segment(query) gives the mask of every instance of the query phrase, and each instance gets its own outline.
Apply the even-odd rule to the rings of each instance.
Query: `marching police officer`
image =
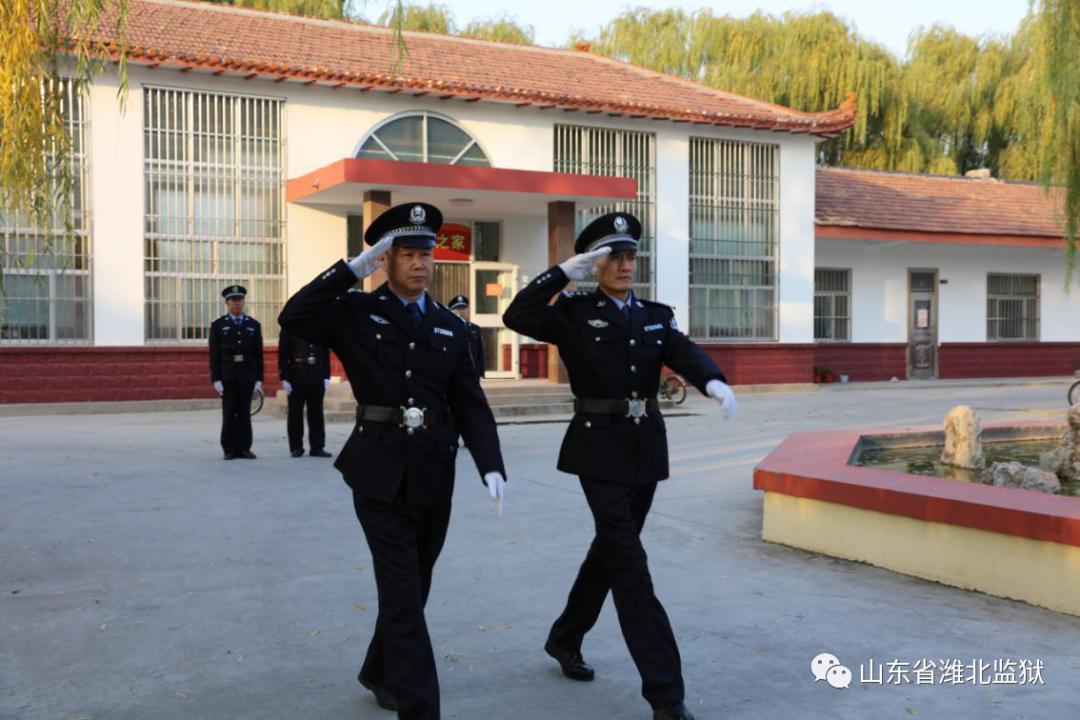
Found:
[[[325,431],[323,408],[324,395],[330,384],[330,358],[328,349],[282,331],[279,336],[278,355],[280,377],[288,398],[287,434],[292,457],[301,457],[303,452],[304,409],[306,405],[309,431],[310,455],[314,457],[331,457],[324,449]]]
[[[240,458],[253,459],[257,457],[251,452],[252,436],[250,409],[253,393],[261,389],[263,378],[263,341],[260,322],[243,313],[247,291],[242,285],[231,285],[222,291],[228,312],[212,322],[209,334],[209,356],[211,380],[222,401],[223,419],[220,440],[226,460]]]
[[[504,491],[505,473],[493,415],[477,381],[467,349],[467,336],[459,320],[425,293],[434,271],[433,246],[443,217],[438,209],[423,202],[392,207],[373,221],[363,236],[370,248],[348,263],[339,261],[299,291],[286,304],[278,319],[285,331],[332,349],[344,366],[358,404],[355,428],[335,462],[353,492],[354,507],[372,554],[379,606],[375,632],[357,680],[375,694],[376,703],[409,720],[439,719],[439,693],[435,662],[424,616],[434,563],[443,545],[450,514],[459,431],[465,439],[485,485],[498,507]],[[355,283],[385,265],[388,281],[372,292],[349,291]]]
[[[469,351],[475,366],[478,378],[483,378],[485,374],[484,363],[485,363],[482,331],[479,326],[470,322],[470,307],[468,298],[463,295],[456,295],[447,306],[450,311],[460,318],[465,325],[469,338]]]
[[[723,404],[725,418],[732,418],[737,402],[722,373],[706,354],[678,330],[670,306],[636,298],[632,290],[641,223],[629,213],[610,213],[591,222],[575,240],[575,256],[547,270],[519,292],[503,316],[506,326],[520,333],[556,345],[568,371],[576,409],[566,433],[558,459],[558,470],[578,475],[595,522],[595,537],[571,590],[566,607],[550,631],[544,650],[560,663],[564,675],[575,680],[593,680],[594,672],[581,655],[582,640],[597,620],[609,589],[612,593],[622,632],[642,679],[642,694],[652,707],[654,720],[693,720],[685,706],[680,654],[667,616],[655,593],[639,536],[658,483],[669,476],[665,425],[656,398],[662,364],[672,367],[703,392]],[[564,292],[553,305],[549,300],[572,280],[582,280],[597,272],[598,290],[587,293]]]

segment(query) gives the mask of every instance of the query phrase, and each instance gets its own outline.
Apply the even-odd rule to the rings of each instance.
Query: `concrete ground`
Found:
[[[214,411],[0,418],[0,718],[7,719],[390,718],[354,680],[377,612],[369,555],[345,487],[327,460],[288,457],[282,420],[258,416],[255,423],[257,461],[221,461]],[[707,401],[691,400],[705,415],[669,419],[673,479],[662,484],[644,534],[655,583],[679,637],[689,704],[699,718],[1076,718],[1080,669],[1080,618],[760,541],[761,495],[751,488],[752,467],[790,432],[801,429],[938,423],[952,404],[973,403],[987,420],[1063,415],[1066,380],[1035,385],[932,384],[827,388],[815,393],[743,395],[738,422],[726,425]],[[501,430],[510,476],[505,516],[498,520],[466,452],[461,457],[453,517],[427,614],[439,664],[444,717],[471,720],[584,720],[650,717],[610,603],[583,650],[599,674],[591,685],[566,682],[540,649],[591,538],[591,522],[576,480],[553,470],[561,424],[503,426]],[[1041,661],[1043,685],[860,684],[860,664],[952,659],[971,662]],[[848,691],[813,682],[809,661],[821,651],[834,653],[855,675]],[[350,426],[331,426],[329,447],[339,449]]]

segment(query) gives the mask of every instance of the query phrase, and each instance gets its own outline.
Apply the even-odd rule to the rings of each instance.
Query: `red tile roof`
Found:
[[[1053,238],[1064,236],[1063,195],[1059,189],[1047,194],[1040,184],[976,178],[834,168],[818,168],[816,178],[816,225],[841,226],[875,229],[977,235],[1035,236]]]
[[[163,67],[194,68],[270,78],[280,78],[449,98],[505,102],[625,116],[736,127],[758,128],[833,137],[853,124],[855,114],[849,103],[826,113],[804,113],[582,51],[524,46],[418,32],[405,32],[407,55],[395,71],[393,29],[354,22],[315,19],[208,3],[173,0],[130,0],[125,35],[131,62]],[[93,38],[115,50],[115,16],[106,13]]]

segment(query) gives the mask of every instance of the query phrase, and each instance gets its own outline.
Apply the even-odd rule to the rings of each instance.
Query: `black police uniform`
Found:
[[[470,355],[475,366],[477,377],[481,378],[485,377],[485,361],[483,340],[481,328],[472,322],[458,317],[465,326],[469,340],[468,346]],[[451,311],[461,307],[469,307],[469,299],[462,295],[458,295],[453,298],[447,306]]]
[[[324,449],[325,441],[325,429],[323,407],[326,380],[330,378],[330,354],[328,349],[282,331],[279,336],[278,355],[279,372],[281,379],[289,382],[292,388],[288,396],[287,434],[290,450],[294,453],[303,449],[304,411],[306,405],[310,448],[313,454]]]
[[[341,260],[290,298],[278,318],[285,331],[332,349],[343,364],[358,404],[356,427],[335,462],[353,492],[354,507],[372,552],[379,604],[377,624],[359,680],[379,697],[393,697],[404,720],[439,718],[439,694],[436,668],[423,612],[430,588],[432,569],[443,544],[450,514],[459,431],[465,438],[481,476],[489,472],[505,473],[493,415],[474,374],[460,320],[426,294],[424,312],[415,327],[404,304],[385,284],[372,293],[348,291],[358,280],[349,265]],[[431,247],[442,216],[436,208],[420,203],[393,207],[369,226],[364,239],[371,245],[389,233],[401,244],[423,241],[425,247]]]
[[[209,357],[211,382],[221,381],[223,386],[222,403],[223,416],[220,443],[227,458],[250,452],[252,443],[252,429],[250,417],[250,408],[255,382],[263,382],[263,341],[260,322],[244,314],[238,319],[227,313],[212,322],[209,334]],[[241,286],[230,286],[221,293],[226,297],[233,295],[246,296],[246,290]]]
[[[643,681],[642,694],[655,709],[680,705],[684,698],[680,656],[666,613],[655,594],[639,535],[659,481],[669,477],[666,426],[657,406],[656,398],[662,364],[673,368],[702,391],[711,379],[726,379],[707,354],[678,330],[670,306],[632,297],[625,313],[601,290],[587,293],[564,292],[553,305],[549,300],[570,282],[557,265],[544,272],[519,292],[503,316],[506,326],[534,339],[555,344],[566,366],[575,400],[575,412],[564,438],[558,460],[558,470],[578,475],[595,522],[595,537],[571,591],[564,611],[552,627],[547,647],[561,658],[579,658],[582,639],[595,623],[610,588],[623,634]],[[580,253],[610,244],[614,250],[635,248],[641,225],[630,214],[613,213],[597,219],[581,232],[574,249]]]

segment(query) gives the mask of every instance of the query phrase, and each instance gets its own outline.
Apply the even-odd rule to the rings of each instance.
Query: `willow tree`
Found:
[[[117,36],[122,39],[127,0],[3,0],[0,4],[0,225],[19,228],[18,234],[0,236],[0,293],[3,289],[5,270],[26,270],[35,266],[42,257],[51,256],[56,242],[73,242],[76,219],[73,205],[75,172],[71,156],[73,139],[68,130],[73,101],[78,101],[94,74],[101,69],[106,53],[89,39],[107,11],[116,9]],[[126,78],[123,49],[119,57],[121,78]],[[123,82],[120,89],[121,99],[127,89]]]
[[[532,25],[521,24],[512,17],[505,14],[495,18],[484,20],[478,19],[471,22],[464,27],[459,34],[464,36],[501,42],[520,44],[533,44],[535,40],[535,31]]]
[[[402,30],[421,31],[444,34],[451,34],[455,32],[455,26],[452,14],[447,6],[439,4],[422,5],[411,3],[396,2],[394,7],[383,12],[378,19],[378,24],[389,25]]]
[[[349,17],[353,14],[352,9],[354,2],[350,0],[209,0],[215,3],[301,15],[305,16],[332,19],[339,19]]]
[[[824,111],[841,105],[850,90],[856,93],[856,126],[843,140],[821,145],[822,160],[837,163],[846,153],[858,157],[858,164],[882,168],[895,163],[895,156],[900,150],[901,128],[889,124],[904,108],[898,62],[884,47],[860,38],[848,24],[830,12],[786,13],[779,18],[759,12],[746,18],[714,15],[711,11],[653,10],[641,8],[627,11],[603,27],[591,47],[596,52],[669,73],[681,75],[715,87],[808,111]]]

